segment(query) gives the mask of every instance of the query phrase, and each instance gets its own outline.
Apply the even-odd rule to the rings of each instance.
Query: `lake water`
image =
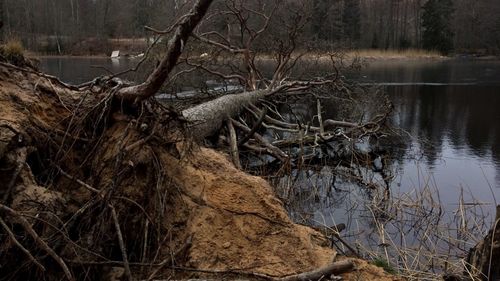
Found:
[[[135,66],[140,60],[136,59],[123,58],[119,59],[112,59],[105,57],[39,57],[39,68],[46,73],[54,75],[60,78],[62,81],[74,84],[80,84],[91,80],[98,76],[104,75],[108,75],[109,71],[116,73],[127,70]],[[132,80],[139,80],[144,76],[143,71],[145,69],[141,69],[137,72],[133,72],[127,75],[126,78]]]
[[[381,85],[389,95],[395,106],[393,123],[409,133],[412,137],[410,142],[398,151],[398,159],[391,163],[394,175],[391,185],[392,194],[404,193],[430,186],[437,192],[445,211],[451,215],[458,208],[457,204],[462,197],[464,203],[481,202],[486,213],[492,213],[496,200],[500,201],[500,61],[443,60],[441,61],[384,61],[372,63],[353,78],[361,83]],[[137,60],[98,58],[40,58],[40,66],[43,71],[61,77],[62,80],[73,83],[81,83],[92,79],[97,75],[107,74],[105,69],[94,67],[98,65],[115,72],[130,68]],[[340,214],[336,204],[327,204],[322,200],[315,199],[309,202],[307,208],[302,207],[302,211],[311,213],[313,220],[322,221],[328,224],[341,220],[346,220],[346,212]],[[129,79],[139,79],[144,73],[131,74]]]
[[[457,196],[462,188],[477,199],[486,203],[494,204],[494,196],[500,201],[500,62],[470,61],[452,61],[422,62],[394,62],[374,63],[361,73],[360,81],[371,81],[384,85],[395,106],[394,123],[408,132],[414,137],[413,143],[405,153],[400,168],[398,185],[405,189],[420,186],[427,175],[432,177],[432,181],[439,189],[443,203],[450,205],[457,204]],[[421,153],[420,157],[408,157],[417,148]]]

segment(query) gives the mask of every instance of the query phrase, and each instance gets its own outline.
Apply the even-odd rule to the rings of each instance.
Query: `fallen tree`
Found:
[[[292,62],[289,56],[286,63],[265,87],[251,87],[240,93],[221,97],[179,112],[165,106],[153,98],[174,68],[191,33],[206,14],[212,1],[198,0],[189,13],[182,17],[168,32],[173,32],[164,57],[146,81],[138,85],[129,85],[115,76],[101,77],[83,85],[72,86],[39,72],[23,60],[8,60],[2,57],[0,65],[0,177],[6,180],[0,185],[1,272],[5,279],[48,280],[112,279],[117,277],[129,280],[198,273],[227,274],[273,280],[287,280],[320,279],[324,276],[352,269],[352,262],[333,263],[334,251],[327,247],[329,241],[316,230],[292,223],[280,201],[275,198],[269,184],[260,178],[251,176],[236,168],[221,154],[201,146],[197,142],[219,131],[223,123],[238,125],[237,121],[230,119],[245,109],[263,116],[261,122],[274,122],[293,129],[301,124],[280,123],[254,106],[257,101],[281,94],[296,93],[314,86],[334,83],[336,79],[326,78],[309,81],[289,81],[283,77]],[[241,129],[249,134],[239,145],[255,146],[255,141],[285,162],[288,157],[275,145],[259,137],[255,129],[245,129]],[[320,127],[314,135],[326,137],[328,132]],[[329,126],[344,126],[349,123],[329,122]],[[366,128],[364,124],[348,124],[353,128]]]
[[[157,277],[185,271],[181,266],[193,270],[240,270],[240,274],[254,272],[277,277],[310,270],[331,262],[332,250],[322,246],[328,244],[320,234],[310,229],[293,224],[265,181],[248,175],[236,169],[222,156],[213,151],[197,147],[182,131],[185,122],[171,114],[153,101],[147,101],[136,115],[112,112],[117,106],[113,101],[104,99],[96,103],[91,92],[73,91],[38,73],[2,63],[0,67],[0,103],[2,108],[0,128],[1,150],[1,177],[8,180],[2,185],[0,212],[3,221],[2,236],[2,273],[6,278],[27,279],[95,279],[110,272],[117,266],[128,279],[150,276],[152,269],[163,267]],[[189,248],[183,246],[187,240],[191,240]]]

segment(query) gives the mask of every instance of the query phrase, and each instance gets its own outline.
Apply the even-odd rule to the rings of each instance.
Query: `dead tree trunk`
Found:
[[[500,204],[497,208],[495,221],[492,228],[484,239],[477,244],[474,248],[470,249],[467,259],[468,265],[465,275],[481,280],[500,280]]]
[[[190,128],[196,133],[195,137],[199,140],[203,139],[213,134],[220,128],[224,121],[230,117],[236,116],[244,107],[256,102],[270,93],[270,90],[258,90],[256,91],[226,95],[216,99],[187,109],[182,112],[183,116],[190,122]]]

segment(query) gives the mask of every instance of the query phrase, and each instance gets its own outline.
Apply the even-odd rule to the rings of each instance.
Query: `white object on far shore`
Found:
[[[111,58],[118,58],[120,55],[120,51],[118,50],[114,51],[113,51],[111,55]]]

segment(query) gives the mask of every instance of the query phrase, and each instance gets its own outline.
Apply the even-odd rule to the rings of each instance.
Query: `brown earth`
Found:
[[[287,275],[310,270],[332,262],[334,251],[326,247],[329,243],[321,234],[307,227],[292,223],[279,200],[275,198],[268,183],[259,177],[253,177],[238,170],[219,153],[209,149],[203,148],[192,152],[189,163],[182,163],[167,154],[162,156],[171,168],[168,172],[177,185],[183,184],[182,194],[175,205],[182,206],[180,211],[181,219],[186,219],[185,235],[192,235],[192,246],[187,258],[189,267],[199,268],[245,270],[276,276]]]
[[[55,79],[41,75],[32,69],[18,68],[3,61],[0,65],[0,178],[0,196],[4,204],[28,220],[35,231],[65,262],[76,279],[88,278],[101,279],[123,267],[120,245],[111,210],[115,209],[133,276],[149,277],[153,269],[140,264],[146,262],[152,264],[169,259],[168,266],[157,272],[156,278],[173,276],[171,265],[184,268],[176,270],[175,276],[181,278],[201,275],[200,270],[213,271],[232,271],[231,275],[249,277],[248,272],[278,277],[309,271],[331,263],[335,252],[328,247],[328,240],[320,233],[308,227],[294,224],[266,181],[237,169],[219,152],[192,144],[178,129],[183,127],[169,113],[159,121],[159,117],[150,113],[134,114],[135,110],[117,109],[109,93],[83,92],[69,89]],[[20,241],[47,270],[36,270],[32,262],[0,231],[2,276],[30,280],[60,280],[64,275],[59,266],[29,239],[19,224],[19,217],[0,212],[10,228],[18,232]],[[399,280],[381,269],[356,260],[358,271],[344,275],[345,280]],[[117,111],[131,118],[115,118]],[[162,127],[144,132],[144,128],[153,128],[158,122]],[[20,264],[15,271],[8,270]],[[9,184],[14,179],[12,191]]]
[[[309,271],[331,263],[335,251],[327,247],[330,242],[320,233],[306,226],[294,224],[289,218],[281,202],[274,196],[271,186],[262,178],[249,175],[235,168],[225,156],[211,149],[201,148],[193,153],[186,164],[164,154],[166,163],[171,163],[169,173],[178,184],[182,183],[186,187],[177,206],[184,206],[191,211],[188,216],[184,235],[192,235],[192,246],[189,252],[186,266],[205,269],[248,271],[273,276],[282,276]],[[388,274],[381,268],[371,265],[365,261],[353,259],[358,270],[341,276],[346,280],[402,280],[401,278]],[[180,213],[187,213],[186,209]]]

